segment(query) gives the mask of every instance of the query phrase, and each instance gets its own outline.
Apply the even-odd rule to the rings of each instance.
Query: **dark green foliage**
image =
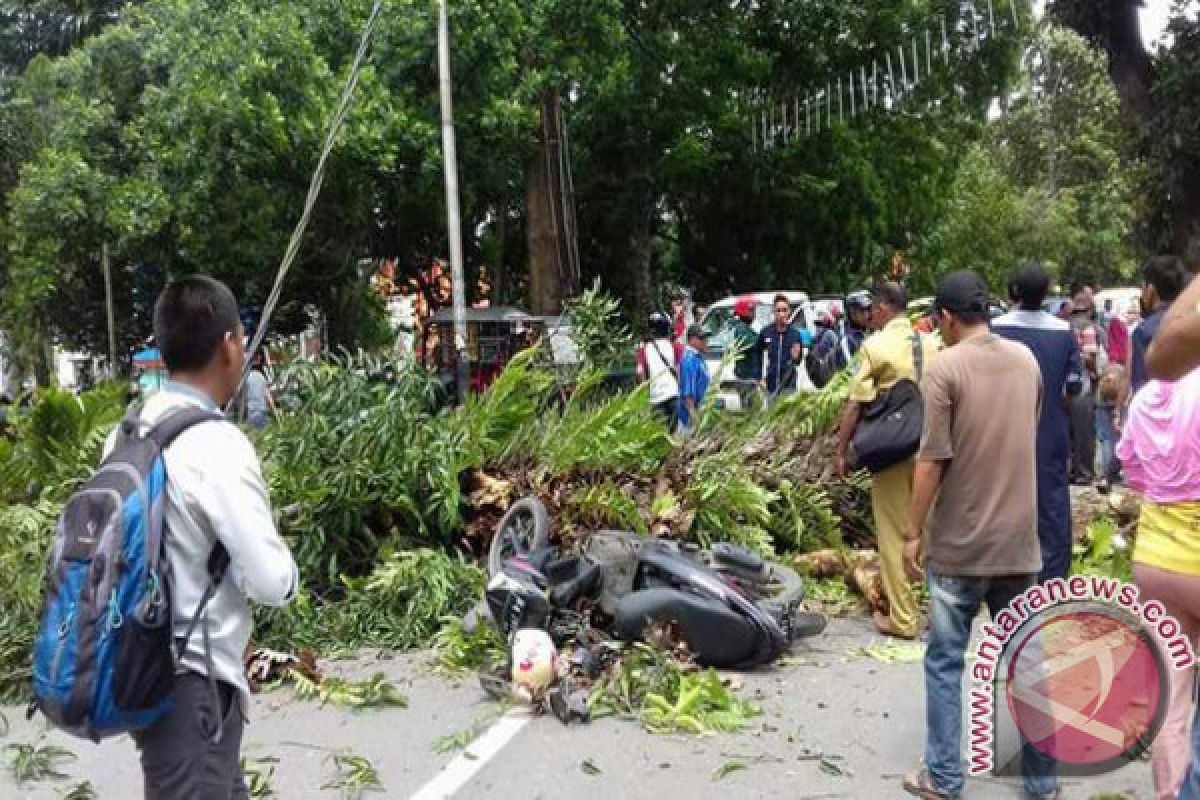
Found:
[[[440,551],[419,549],[402,551],[383,556],[374,571],[365,578],[345,580],[342,597],[335,601],[326,601],[306,592],[284,609],[260,609],[255,640],[269,647],[286,651],[309,650],[328,656],[352,653],[355,649],[369,647],[401,650],[427,646],[448,617],[460,616],[478,601],[483,589],[483,572],[473,564]]]

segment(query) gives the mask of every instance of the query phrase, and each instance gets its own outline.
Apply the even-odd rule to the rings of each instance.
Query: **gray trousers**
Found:
[[[218,682],[219,707],[215,707],[211,685],[206,677],[193,672],[185,672],[177,677],[175,689],[176,709],[157,723],[132,735],[139,750],[144,777],[144,800],[248,800],[249,795],[240,769],[240,747],[244,724],[240,696],[235,688]],[[221,740],[214,744],[212,738],[221,725]]]
[[[1096,441],[1097,440],[1094,409],[1094,395],[1086,394],[1069,399],[1070,463],[1070,473],[1073,479],[1091,481],[1095,479]]]

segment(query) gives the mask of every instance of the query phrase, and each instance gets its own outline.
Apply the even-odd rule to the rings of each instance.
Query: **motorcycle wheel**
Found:
[[[526,497],[513,504],[498,525],[489,547],[488,562],[489,576],[498,574],[507,560],[514,557],[523,557],[549,544],[550,536],[550,521],[548,511],[536,497]]]

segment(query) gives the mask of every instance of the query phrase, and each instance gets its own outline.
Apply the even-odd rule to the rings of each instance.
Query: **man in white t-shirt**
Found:
[[[683,346],[672,339],[671,321],[662,313],[653,313],[649,319],[649,339],[637,349],[637,373],[639,380],[649,382],[649,402],[666,420],[669,430],[675,431],[678,421],[679,378],[683,354]]]

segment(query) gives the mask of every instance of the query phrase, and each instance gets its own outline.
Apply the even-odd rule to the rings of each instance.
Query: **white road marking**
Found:
[[[465,785],[493,758],[510,742],[533,717],[527,709],[518,709],[509,712],[502,717],[490,728],[478,737],[459,755],[443,768],[441,772],[411,796],[410,800],[444,800],[451,797]]]

